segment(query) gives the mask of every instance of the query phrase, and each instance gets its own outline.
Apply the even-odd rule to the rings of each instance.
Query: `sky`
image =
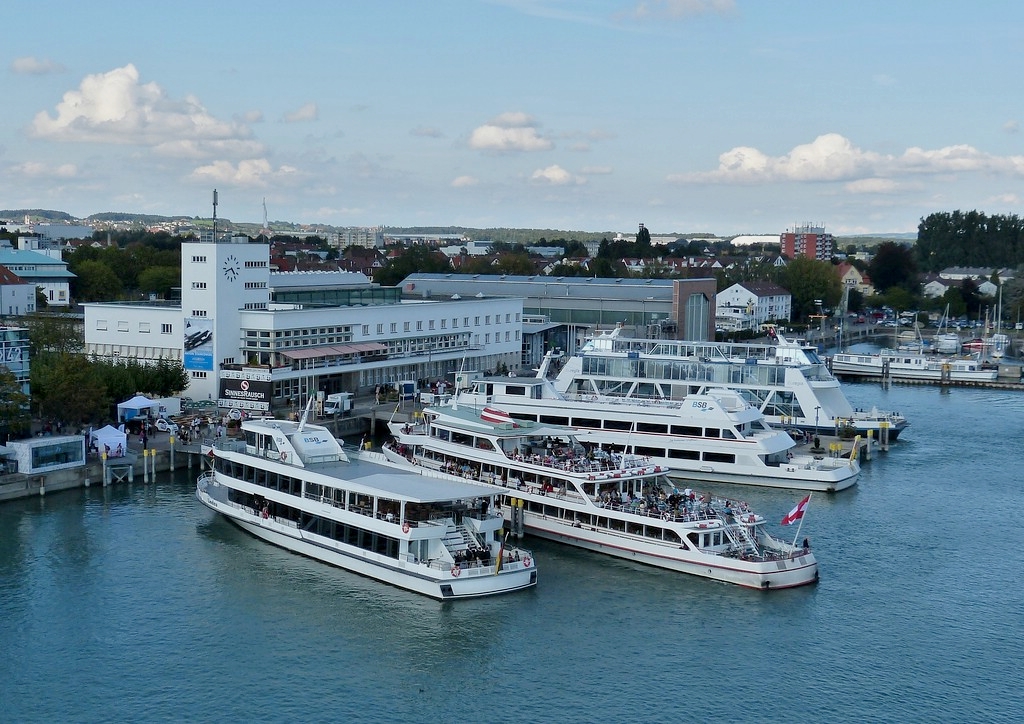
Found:
[[[934,212],[975,209],[991,214],[1019,214],[1024,196],[1024,94],[1024,3],[1017,1],[960,2],[933,0],[835,2],[784,0],[382,0],[146,2],[7,0],[0,56],[3,108],[0,124],[0,209],[46,208],[83,216],[106,211],[210,217],[213,188],[219,195],[218,217],[260,223],[265,199],[269,219],[316,225],[508,227],[634,233],[641,222],[653,233],[774,234],[809,223],[839,235],[915,232],[920,219]]]

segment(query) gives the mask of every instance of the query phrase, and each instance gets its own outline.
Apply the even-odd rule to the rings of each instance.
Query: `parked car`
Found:
[[[172,421],[162,418],[158,418],[155,423],[156,429],[159,431],[164,432],[177,433],[178,429],[178,425]]]

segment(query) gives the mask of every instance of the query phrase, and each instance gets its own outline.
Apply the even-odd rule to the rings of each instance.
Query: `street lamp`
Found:
[[[819,432],[818,431],[819,414],[821,407],[816,405],[815,410],[815,433]]]

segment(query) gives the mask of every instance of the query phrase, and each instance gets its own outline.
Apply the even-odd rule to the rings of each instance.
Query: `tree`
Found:
[[[884,292],[891,287],[900,286],[910,292],[914,292],[916,283],[916,263],[913,254],[910,249],[894,242],[883,242],[877,249],[875,254],[868,266],[868,272],[874,286],[880,292]]]
[[[803,319],[817,311],[816,300],[821,300],[823,306],[834,307],[840,300],[842,294],[841,281],[832,263],[799,256],[787,265],[784,275],[784,285],[789,291],[792,297],[792,307],[794,315],[799,319]]]
[[[73,316],[37,312],[25,317],[25,325],[29,331],[30,356],[33,361],[45,359],[46,355],[79,352],[83,347],[83,339],[78,322]]]
[[[77,277],[73,282],[75,289],[75,296],[78,301],[107,301],[116,300],[122,292],[122,282],[110,267],[99,261],[83,261],[73,270]]]
[[[141,292],[157,294],[165,298],[170,296],[172,288],[179,286],[181,271],[179,267],[155,266],[141,271],[138,276],[138,287]]]
[[[433,273],[450,271],[451,267],[444,255],[423,245],[415,245],[406,249],[399,255],[389,261],[385,267],[374,274],[374,281],[385,286],[393,286],[398,284],[408,276],[416,272]]]
[[[77,424],[105,419],[109,414],[111,401],[97,368],[79,355],[60,354],[55,356],[45,364],[33,364],[31,372],[31,383],[34,403],[40,416]]]
[[[24,392],[14,373],[8,367],[0,365],[0,442],[6,442],[11,434],[21,434],[28,429],[30,420],[29,409],[29,398]]]

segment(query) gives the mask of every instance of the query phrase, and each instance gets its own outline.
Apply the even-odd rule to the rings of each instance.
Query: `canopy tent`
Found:
[[[147,414],[151,417],[156,417],[160,405],[159,401],[153,400],[141,395],[136,396],[124,402],[118,404],[118,421],[125,421],[130,420],[139,415]]]
[[[120,455],[124,455],[127,450],[127,434],[109,425],[108,425],[90,433],[90,442],[95,444],[96,449],[101,452],[107,452],[109,456],[118,456],[118,450],[121,450]]]

